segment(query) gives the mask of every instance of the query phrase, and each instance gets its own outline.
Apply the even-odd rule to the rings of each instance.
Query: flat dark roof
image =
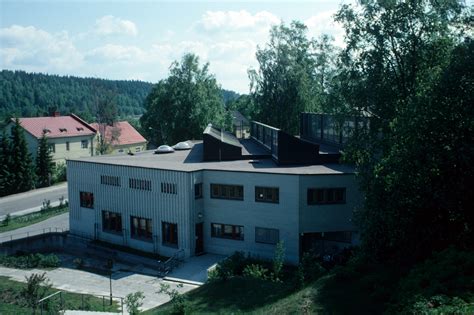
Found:
[[[291,165],[279,166],[270,158],[259,159],[254,161],[244,160],[209,162],[202,162],[203,150],[203,145],[201,141],[195,141],[191,150],[183,151],[178,151],[168,154],[154,154],[154,151],[146,151],[138,153],[134,155],[105,155],[74,159],[69,160],[74,161],[87,162],[94,163],[147,168],[166,170],[190,172],[206,170],[247,172],[262,173],[286,174],[297,175],[351,174],[355,173],[355,168],[349,165],[339,164],[307,165]],[[244,152],[263,152],[257,145],[253,146],[248,140],[241,141]]]

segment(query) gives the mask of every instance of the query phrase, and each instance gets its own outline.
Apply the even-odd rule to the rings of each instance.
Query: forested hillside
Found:
[[[70,76],[63,76],[29,73],[22,71],[12,71],[2,70],[0,74],[0,118],[3,119],[13,115],[27,117],[47,115],[50,110],[56,110],[64,114],[73,112],[82,116],[87,120],[94,116],[94,108],[101,97],[105,94],[112,94],[116,96],[117,107],[120,116],[139,115],[143,113],[143,102],[154,84],[138,81],[121,81],[92,78],[82,78]]]
[[[76,113],[88,121],[93,121],[97,105],[104,95],[113,95],[117,103],[118,115],[122,117],[141,115],[144,111],[144,101],[154,85],[148,82],[123,80],[109,80],[94,78],[82,78],[71,76],[62,76],[37,73],[29,73],[22,71],[1,70],[0,75],[0,121],[13,116],[28,117],[48,115],[51,110],[58,111],[62,114]],[[225,102],[238,97],[236,93],[232,91],[222,90],[222,96]]]

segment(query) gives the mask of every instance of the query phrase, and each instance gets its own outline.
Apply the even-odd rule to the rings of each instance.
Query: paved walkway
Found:
[[[1,221],[8,212],[13,216],[25,214],[38,211],[41,209],[44,200],[46,199],[51,201],[51,205],[55,205],[59,204],[59,198],[64,197],[66,201],[68,198],[67,182],[49,187],[36,189],[29,191],[0,198],[0,219]]]
[[[22,270],[4,267],[0,267],[0,275],[8,277],[16,281],[25,282],[25,277],[29,276],[34,273],[41,273],[46,272],[46,276],[51,280],[53,287],[62,290],[71,292],[92,294],[99,295],[109,295],[109,277],[74,269],[64,268],[59,268],[47,271],[35,269],[29,270]],[[197,285],[183,284],[183,287],[179,287],[177,282],[163,280],[156,277],[132,273],[130,272],[119,271],[113,273],[112,280],[112,290],[114,296],[123,297],[130,293],[141,291],[146,295],[143,303],[142,310],[153,308],[169,301],[168,295],[156,293],[160,288],[160,283],[166,283],[170,285],[171,289],[175,289],[182,293],[186,292],[198,287]]]
[[[69,230],[69,213],[63,213],[65,214],[58,215],[32,225],[6,232],[0,233],[0,243],[14,239],[24,238],[30,236],[41,234],[46,232],[63,231]]]

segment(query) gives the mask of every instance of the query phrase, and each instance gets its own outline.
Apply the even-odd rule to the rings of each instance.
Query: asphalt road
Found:
[[[61,231],[65,231],[69,230],[69,213],[65,213],[60,215],[52,217],[46,220],[21,228],[6,232],[0,233],[0,243],[12,239],[17,239],[24,238],[28,236],[38,235],[47,232]]]
[[[61,197],[68,199],[67,183],[60,184],[50,187],[32,190],[32,191],[22,193],[0,198],[0,217],[7,214],[34,208],[37,207],[41,207],[45,199],[50,200],[51,203],[58,202]]]

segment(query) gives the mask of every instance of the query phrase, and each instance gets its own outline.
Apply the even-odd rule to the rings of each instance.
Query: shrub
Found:
[[[268,269],[267,269],[262,266],[258,264],[250,264],[245,267],[243,271],[243,276],[257,279],[266,280],[268,277]]]
[[[169,296],[171,300],[171,302],[173,306],[173,313],[176,314],[185,314],[189,312],[190,310],[190,304],[186,296],[182,294],[181,295],[177,289],[171,289],[169,284],[164,283],[160,283],[160,290],[156,293],[163,293]],[[178,284],[177,288],[182,288],[184,284]]]
[[[143,292],[139,291],[137,292],[126,295],[124,303],[126,304],[127,311],[128,311],[130,315],[135,315],[140,313],[139,309],[143,304],[144,295]]]
[[[9,212],[5,217],[2,223],[3,223],[4,226],[8,226],[11,220],[11,216]]]
[[[283,241],[279,241],[276,246],[274,255],[273,264],[273,276],[275,281],[279,281],[281,276],[281,272],[284,264],[285,252],[284,242]]]
[[[60,260],[56,255],[52,254],[45,255],[34,253],[36,254],[26,254],[20,253],[17,255],[0,255],[0,265],[3,265],[7,267],[17,268],[21,269],[40,268],[52,268],[60,266]]]
[[[305,283],[309,283],[318,279],[322,276],[327,273],[326,269],[321,266],[318,262],[316,255],[312,253],[306,252],[308,253],[304,253],[298,266],[296,276],[296,280],[299,285],[304,285]]]
[[[453,248],[449,248],[441,252],[433,254],[432,257],[412,268],[408,274],[400,280],[396,293],[393,297],[391,302],[390,311],[395,312],[399,312],[403,310],[410,312],[416,308],[423,307],[427,307],[432,311],[450,307],[463,309],[464,305],[462,301],[473,298],[469,295],[474,291],[474,252],[460,251]]]
[[[67,175],[66,164],[64,163],[58,163],[55,168],[53,175],[53,183],[63,182],[67,180]]]

